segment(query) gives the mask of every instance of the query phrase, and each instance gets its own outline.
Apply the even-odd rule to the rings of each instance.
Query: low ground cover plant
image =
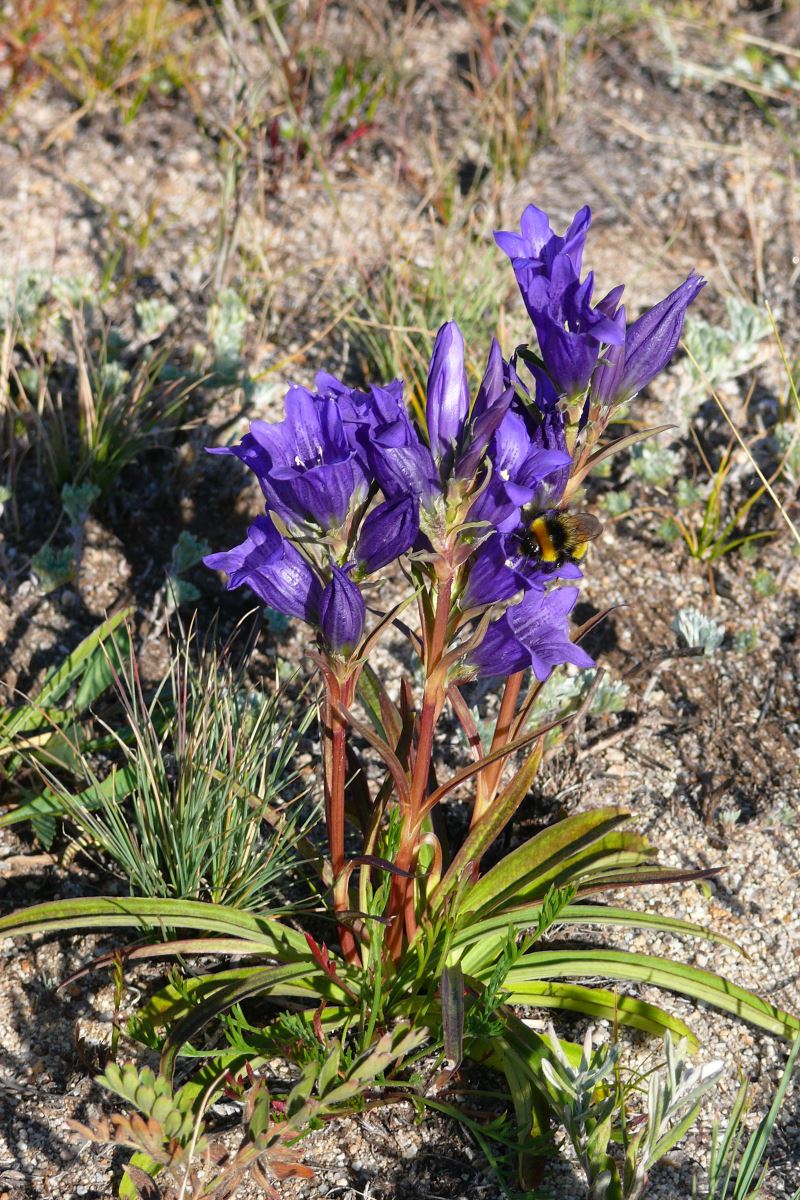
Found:
[[[292,386],[281,423],[254,421],[240,444],[213,449],[242,461],[257,477],[266,502],[240,546],[206,555],[207,567],[226,572],[230,589],[247,585],[268,608],[307,626],[314,641],[307,652],[318,673],[326,845],[317,865],[315,917],[169,897],[87,898],[37,905],[0,921],[0,934],[119,927],[160,931],[163,940],[124,951],[123,958],[205,959],[202,968],[172,974],[167,985],[141,1005],[128,1032],[159,1055],[159,1071],[110,1062],[100,1080],[135,1111],[94,1122],[87,1135],[135,1150],[121,1189],[125,1195],[229,1195],[248,1171],[269,1191],[283,1177],[308,1174],[299,1142],[326,1121],[400,1099],[465,1120],[497,1164],[514,1156],[517,1188],[538,1187],[557,1123],[564,1127],[586,1169],[592,1197],[639,1197],[650,1169],[686,1129],[717,1070],[687,1064],[697,1039],[683,1020],[625,987],[646,983],[708,1004],[780,1036],[794,1037],[800,1020],[724,978],[673,959],[607,948],[587,935],[599,927],[629,927],[728,941],[692,923],[619,903],[618,889],[703,878],[709,871],[674,870],[653,862],[654,850],[618,807],[586,808],[551,825],[498,858],[489,855],[531,789],[546,748],[586,711],[603,679],[598,670],[583,700],[542,717],[542,686],[562,663],[588,672],[597,666],[581,643],[604,613],[571,627],[589,545],[602,532],[596,518],[579,510],[583,482],[611,454],[643,440],[653,429],[604,440],[609,423],[672,359],[687,311],[705,282],[695,272],[630,325],[619,286],[593,303],[593,275],[580,276],[591,213],[582,208],[562,236],[532,204],[517,231],[495,234],[511,262],[534,333],[508,360],[493,339],[482,378],[471,387],[462,332],[452,320],[439,329],[429,366],[424,415],[410,416],[399,380],[358,390],[321,371],[313,390]],[[602,1020],[664,1038],[666,1065],[649,1086],[646,1118],[628,1116],[614,1072],[619,1051],[537,1032],[517,1011],[519,1006]],[[504,1099],[495,1093],[483,1120],[460,1110],[449,1087],[467,1062],[505,1077]],[[237,1148],[214,1139],[206,1117],[223,1092],[241,1104],[244,1132]],[[416,667],[394,692],[384,678],[378,648],[389,632],[403,635]],[[474,713],[471,688],[489,678],[500,682],[500,700],[487,737]],[[466,764],[445,772],[436,737],[447,736],[459,723],[470,751]],[[270,1065],[277,1055],[293,1068],[277,1078]]]

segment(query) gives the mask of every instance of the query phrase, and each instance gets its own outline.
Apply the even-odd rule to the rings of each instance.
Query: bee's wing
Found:
[[[596,539],[602,531],[602,525],[593,515],[586,513],[577,513],[570,516],[570,522],[573,530],[578,540],[584,542]]]

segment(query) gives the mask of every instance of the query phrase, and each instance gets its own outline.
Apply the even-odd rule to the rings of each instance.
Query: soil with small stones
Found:
[[[14,498],[5,510],[0,572],[0,675],[7,689],[27,691],[109,611],[132,604],[145,681],[157,680],[168,658],[159,598],[174,542],[183,528],[221,548],[238,541],[260,498],[244,474],[203,455],[202,445],[227,440],[253,416],[276,418],[287,379],[309,382],[321,366],[357,380],[361,365],[340,321],[340,301],[398,251],[424,266],[429,239],[443,218],[441,164],[451,163],[462,183],[451,204],[473,233],[511,226],[532,199],[551,214],[557,229],[585,202],[595,211],[588,256],[601,292],[624,277],[633,313],[663,295],[693,265],[710,279],[696,310],[711,322],[723,319],[725,297],[767,295],[792,352],[796,354],[800,233],[796,179],[797,111],[779,96],[757,102],[730,79],[731,31],[790,47],[800,40],[800,9],[714,4],[724,38],[680,20],[669,25],[675,49],[645,24],[576,43],[547,132],[515,183],[499,176],[485,150],[481,111],[467,77],[487,48],[459,5],[422,7],[329,5],[313,22],[291,17],[299,42],[314,35],[332,58],[364,53],[395,80],[374,123],[360,130],[345,116],[326,142],[325,179],[310,155],[293,162],[271,142],[246,158],[235,230],[220,221],[226,183],[218,151],[221,131],[237,114],[221,40],[197,33],[191,86],[165,99],[152,94],[129,124],[109,101],[84,109],[51,79],[21,93],[0,130],[0,251],[6,275],[37,267],[52,276],[99,276],[118,247],[117,286],[102,317],[135,335],[134,302],[155,297],[178,306],[178,352],[188,362],[220,286],[239,287],[253,312],[245,343],[248,371],[268,380],[255,394],[205,384],[188,404],[189,425],[128,465],[88,523],[79,577],[46,595],[31,572],[30,558],[48,538],[65,545],[58,494],[36,460],[34,441],[14,460]],[[653,528],[676,506],[669,487],[645,485],[624,454],[588,494],[593,512],[609,490],[628,489],[632,509],[606,525],[590,559],[578,617],[614,607],[586,644],[602,666],[627,685],[623,712],[586,720],[568,747],[550,758],[503,845],[509,848],[557,816],[610,803],[623,805],[669,866],[722,868],[706,887],[652,888],[630,902],[712,926],[747,951],[635,932],[616,933],[602,943],[674,957],[721,972],[790,1011],[800,1013],[800,570],[787,532],[760,544],[755,564],[732,552],[708,566],[654,537]],[[92,1079],[109,1041],[114,1002],[107,972],[94,972],[59,987],[80,965],[114,945],[108,938],[49,938],[3,945],[0,991],[0,1198],[111,1196],[125,1156],[87,1143],[69,1127],[109,1108]],[[279,1194],[300,1198],[499,1197],[502,1189],[468,1129],[400,1104],[327,1127],[304,1144],[313,1179],[281,1182]],[[704,1059],[722,1058],[726,1074],[688,1136],[652,1173],[647,1196],[681,1199],[707,1159],[712,1121],[726,1119],[741,1075],[752,1081],[751,1126],[765,1113],[786,1055],[779,1040],[675,997],[667,1005],[697,1031]],[[25,838],[4,830],[0,838],[0,902],[3,912],[53,898],[107,893],[114,881],[79,857],[68,868]],[[702,477],[702,454],[718,456],[729,435],[716,406],[687,407],[687,370],[678,363],[637,402],[636,420],[675,426],[661,441],[677,452],[685,478]],[[725,387],[723,398],[769,463],[771,430],[787,389],[770,342],[753,371]],[[790,1091],[773,1136],[765,1200],[791,1195],[800,1185],[800,1094]],[[546,103],[541,59],[557,61],[562,35],[544,19],[516,47],[531,87],[516,98],[525,111]],[[253,603],[200,568],[193,572],[201,629],[220,611],[220,634],[227,634]],[[677,609],[697,607],[725,628],[724,642],[710,658],[683,654],[671,624]],[[302,662],[304,634],[263,630],[253,671],[266,670],[275,657]],[[582,1178],[566,1153],[550,1167],[543,1185],[559,1198],[584,1195]],[[258,43],[238,33],[252,93],[270,76]],[[55,349],[67,400],[76,365],[67,337]],[[755,486],[745,466],[733,472],[729,504],[741,503]],[[752,529],[781,525],[764,499],[751,512]],[[306,98],[321,130],[325,96],[315,81]],[[520,309],[509,272],[507,324],[516,332]],[[386,676],[396,677],[403,653],[395,647],[380,660]],[[130,976],[145,991],[161,977],[153,968]],[[439,749],[448,762],[457,758],[448,732]],[[750,651],[735,648],[751,629],[758,635]],[[765,596],[754,587],[757,569],[770,580]],[[647,1056],[647,1043],[634,1037],[630,1052]],[[263,1194],[244,1184],[236,1195]]]

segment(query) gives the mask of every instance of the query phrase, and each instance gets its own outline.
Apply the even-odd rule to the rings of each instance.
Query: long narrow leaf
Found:
[[[571,857],[580,849],[599,841],[628,818],[629,812],[617,807],[606,807],[566,818],[545,829],[506,856],[481,878],[465,899],[464,909],[476,914],[487,913],[501,904],[506,897],[516,895],[522,882],[536,879]]]
[[[307,947],[303,935],[279,922],[277,917],[262,913],[257,915],[229,907],[200,901],[141,898],[93,897],[53,901],[31,906],[0,918],[0,938],[24,936],[34,933],[67,930],[77,931],[123,927],[153,931],[188,928],[240,938],[249,943],[261,942],[267,952],[275,957],[295,959],[307,957]]]
[[[604,989],[557,982],[529,982],[517,986],[507,997],[507,1003],[575,1012],[637,1029],[662,1038],[668,1029],[679,1038],[686,1037],[694,1047],[698,1045],[697,1038],[683,1021],[669,1014],[659,1007],[633,997],[617,994]]]
[[[742,1155],[737,1176],[736,1195],[744,1197],[757,1194],[750,1191],[766,1154],[769,1139],[786,1095],[800,1051],[800,1036],[797,1036],[793,1044],[783,1073],[769,1110],[749,1140]]]
[[[162,1051],[160,1069],[162,1074],[171,1080],[174,1070],[175,1061],[182,1045],[190,1041],[206,1024],[241,1001],[262,992],[275,993],[283,982],[293,982],[303,977],[307,970],[305,964],[290,964],[257,969],[246,978],[235,980],[225,985],[201,1003],[173,1026],[166,1039]]]
[[[753,993],[714,973],[692,966],[657,957],[620,951],[571,949],[540,952],[522,957],[509,973],[505,985],[512,991],[529,981],[592,976],[651,984],[708,1004],[779,1036],[792,1039],[800,1030],[800,1019],[770,1004]]]
[[[421,810],[421,815],[426,815],[443,799],[452,791],[489,765],[531,745],[536,740],[571,718],[563,717],[537,728],[514,740],[489,752],[478,761],[468,764],[435,790],[427,799]]]
[[[728,947],[747,957],[747,953],[731,939],[709,928],[680,919],[655,913],[596,904],[569,904],[562,909],[558,917],[558,924],[586,926],[599,925],[640,928],[711,941]],[[543,907],[541,902],[505,910],[481,921],[471,922],[456,933],[451,943],[453,951],[465,945],[469,947],[461,960],[468,974],[474,973],[482,963],[493,955],[495,946],[505,939],[509,928],[522,932],[535,924]]]
[[[409,782],[402,764],[388,743],[380,737],[365,723],[353,715],[351,711],[343,707],[339,707],[339,713],[346,722],[375,749],[382,759],[391,775],[401,805],[407,805],[409,801]]]
[[[402,729],[402,721],[397,707],[391,699],[383,682],[371,666],[365,663],[358,680],[358,691],[379,736],[386,741],[396,745]]]
[[[445,1055],[454,1070],[461,1064],[463,1054],[464,1016],[464,976],[460,964],[445,966],[442,973],[440,986],[442,1007],[442,1018]]]
[[[0,816],[0,828],[44,816],[58,817],[68,815],[72,807],[89,811],[100,809],[107,803],[122,800],[133,790],[137,777],[135,765],[129,764],[113,770],[102,782],[94,783],[67,798],[48,788]]]
[[[538,771],[542,755],[542,746],[540,742],[538,748],[531,753],[524,764],[469,833],[445,874],[431,897],[430,906],[434,912],[446,897],[461,880],[471,865],[479,860],[508,822],[524,799]]]
[[[81,674],[86,664],[98,650],[104,640],[112,635],[119,626],[131,616],[134,610],[128,607],[113,615],[83,640],[66,658],[61,666],[46,678],[36,697],[37,707],[49,705],[58,701]]]

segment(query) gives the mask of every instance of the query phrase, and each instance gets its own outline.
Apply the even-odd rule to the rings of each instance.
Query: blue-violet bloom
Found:
[[[259,420],[251,422],[249,432],[238,446],[212,449],[212,453],[232,454],[241,459],[256,475],[269,506],[292,528],[303,528],[311,524],[325,531],[340,528],[351,511],[367,497],[368,483],[364,466],[348,442],[340,411],[334,398],[315,396],[303,387],[294,386],[287,392],[284,421],[272,424]]]
[[[229,576],[228,591],[247,584],[265,604],[290,617],[297,617],[313,625],[318,623],[320,602],[322,591],[319,581],[306,561],[293,545],[281,536],[269,518],[262,515],[249,527],[245,541],[229,551],[210,554],[204,557],[203,562],[210,569],[225,571]]]
[[[674,353],[681,335],[688,306],[693,302],[707,281],[694,271],[675,290],[636,320],[627,330],[624,343],[624,362],[617,385],[615,403],[621,403],[638,393],[668,364]]]
[[[331,564],[332,577],[324,589],[319,603],[320,625],[323,637],[330,650],[339,655],[347,657],[359,643],[363,634],[366,614],[365,604],[359,588],[349,579],[347,570]]]
[[[507,610],[500,619],[490,624],[482,641],[467,657],[465,665],[475,671],[475,677],[506,676],[530,667],[538,680],[546,680],[556,665],[569,662],[579,667],[591,667],[595,663],[584,650],[570,640],[569,615],[579,596],[577,588],[560,587],[546,592],[531,589],[520,603]]]
[[[426,418],[431,451],[437,463],[443,464],[452,459],[454,449],[461,438],[470,405],[470,399],[464,359],[464,339],[456,322],[450,321],[441,326],[437,334],[430,363],[427,384]]]
[[[415,497],[407,493],[394,500],[383,502],[368,513],[361,527],[355,550],[355,556],[360,576],[368,575],[379,570],[410,549],[416,541],[419,530],[419,506]]]

